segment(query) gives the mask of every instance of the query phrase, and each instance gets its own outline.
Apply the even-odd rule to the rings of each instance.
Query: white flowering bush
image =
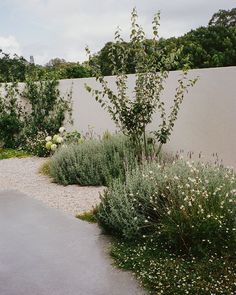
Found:
[[[46,143],[45,145],[46,149],[52,152],[55,152],[60,145],[64,142],[65,132],[66,132],[64,127],[60,127],[59,130],[59,134],[55,134],[54,136],[47,136],[45,139]]]
[[[53,153],[62,145],[66,146],[67,145],[72,143],[76,144],[81,143],[83,143],[83,138],[81,138],[81,134],[78,131],[66,132],[65,126],[64,128],[63,126],[58,129],[59,133],[56,134],[52,136],[46,136],[45,141],[46,141],[45,146],[45,147],[51,154]]]
[[[149,238],[174,252],[199,254],[210,253],[217,253],[221,254],[234,252],[236,243],[236,174],[231,170],[215,165],[187,162],[180,160],[172,164],[160,165],[156,163],[144,165],[143,169],[137,169],[127,175],[125,185],[118,180],[104,194],[97,215],[98,220],[103,227],[126,239],[133,240],[139,238]]]
[[[41,157],[48,156],[49,154],[49,152],[45,146],[45,137],[47,136],[47,132],[43,131],[39,131],[34,137],[34,139],[30,138],[32,137],[27,137],[25,140],[25,144],[27,147],[27,151],[33,155],[35,155]]]

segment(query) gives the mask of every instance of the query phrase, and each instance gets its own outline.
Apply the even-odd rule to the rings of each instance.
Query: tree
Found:
[[[46,72],[50,73],[54,73],[58,80],[59,79],[66,79],[79,78],[90,77],[91,75],[89,68],[83,65],[82,65],[78,62],[67,62],[66,60],[58,58],[54,58],[49,61],[45,66]]]
[[[58,68],[66,64],[66,60],[64,59],[58,58],[54,58],[50,60],[49,61],[45,66],[45,67],[52,68]]]
[[[188,56],[191,64],[191,68],[201,68],[214,67],[231,66],[236,65],[236,28],[229,28],[221,26],[211,26],[209,27],[201,27],[195,30],[191,31],[184,36],[179,38],[179,42],[183,47],[182,56]]]
[[[6,82],[21,81],[19,82],[25,81],[26,74],[28,65],[28,63],[23,57],[19,57],[19,56],[15,54],[12,58],[10,54],[4,53],[0,48],[0,82]]]
[[[196,81],[187,79],[187,72],[186,67],[182,74],[178,80],[178,84],[169,116],[167,115],[164,102],[161,98],[161,94],[164,88],[164,82],[168,78],[170,65],[174,63],[179,54],[179,50],[167,56],[158,47],[159,14],[155,15],[152,23],[153,27],[153,38],[149,45],[149,55],[145,44],[146,38],[143,29],[137,24],[137,11],[134,9],[131,16],[131,31],[129,45],[128,47],[120,35],[119,28],[115,33],[115,42],[110,47],[108,54],[112,68],[112,74],[116,76],[116,83],[117,89],[116,93],[111,90],[107,81],[102,74],[100,65],[97,59],[93,58],[88,48],[87,49],[90,59],[90,65],[102,87],[102,90],[95,90],[86,84],[86,89],[93,94],[102,107],[106,109],[117,126],[123,133],[129,137],[137,150],[140,159],[143,154],[148,158],[147,141],[146,133],[148,124],[152,122],[153,115],[158,109],[160,116],[160,124],[154,134],[159,144],[156,154],[160,153],[162,147],[169,139],[175,123],[181,103],[183,102],[184,96],[190,86],[194,85]],[[133,95],[129,96],[127,93],[127,65],[131,52],[133,56],[135,76],[136,77]]]
[[[182,70],[188,61],[190,68],[206,68],[211,67],[236,66],[236,29],[235,25],[236,12],[236,8],[229,11],[221,11],[221,13],[216,13],[212,18],[208,27],[200,27],[194,30],[192,30],[183,36],[177,37],[179,38],[173,37],[166,39],[160,38],[155,46],[166,56],[170,56],[180,48],[182,48],[182,51],[172,64],[169,64],[169,70]],[[113,53],[117,58],[119,47],[115,42],[108,42],[99,52],[91,57],[99,66],[101,71],[101,74],[105,76],[112,75],[112,64],[110,54],[111,48],[113,49]],[[135,74],[135,58],[134,50],[131,43],[123,41],[122,45],[128,53],[127,61],[125,67],[126,74]],[[153,44],[153,39],[145,39],[143,42],[143,46],[147,55],[150,56],[152,53]]]
[[[217,12],[218,13],[213,14],[212,18],[210,20],[208,25],[211,26],[217,26],[232,27],[236,27],[236,8],[232,8],[231,10],[222,10],[222,9]]]

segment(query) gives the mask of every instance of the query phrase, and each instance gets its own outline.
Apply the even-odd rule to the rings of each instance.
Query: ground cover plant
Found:
[[[235,282],[236,270],[235,262],[236,256],[235,248],[236,242],[236,176],[233,171],[220,166],[200,163],[193,163],[179,160],[171,164],[161,165],[157,163],[146,164],[142,169],[136,169],[126,175],[125,183],[117,180],[106,190],[102,197],[101,202],[96,213],[96,218],[105,231],[115,235],[118,241],[112,249],[112,255],[116,258],[118,265],[126,269],[133,270],[146,286],[156,294],[235,294],[236,288]]]
[[[137,242],[117,241],[112,245],[111,254],[115,260],[118,267],[126,270],[133,271],[137,277],[150,292],[150,294],[155,295],[163,294],[166,295],[184,295],[182,294],[199,295],[234,295],[236,292],[235,280],[236,274],[235,259],[213,255],[205,256],[201,258],[193,256],[189,257],[177,255],[168,251],[156,246],[153,242]]]
[[[0,160],[12,158],[22,158],[30,156],[29,154],[23,151],[16,150],[12,149],[4,149],[0,148]]]
[[[85,212],[81,213],[77,215],[76,214],[76,218],[77,218],[81,220],[86,221],[90,223],[96,223],[97,221],[95,217],[95,210],[97,209],[92,210],[87,212]]]

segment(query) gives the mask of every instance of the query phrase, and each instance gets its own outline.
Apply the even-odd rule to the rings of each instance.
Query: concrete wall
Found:
[[[192,70],[188,73],[190,77],[200,76],[198,82],[188,93],[183,104],[170,142],[166,148],[171,151],[177,151],[182,149],[186,152],[192,151],[197,155],[200,151],[208,160],[213,153],[218,153],[220,159],[223,159],[225,164],[236,168],[236,67],[229,67],[225,68],[219,68]],[[99,88],[99,86],[93,78],[84,79],[64,80],[60,81],[60,91],[65,92],[73,84],[73,106],[74,127],[86,133],[89,125],[93,127],[95,132],[100,134],[106,130],[114,131],[115,127],[108,114],[101,107],[89,93],[85,90],[84,85],[86,83],[92,87]],[[163,98],[167,105],[171,106],[178,76],[181,72],[177,71],[171,73],[166,83],[165,90],[163,94]],[[134,85],[134,75],[129,75],[129,92]],[[150,128],[153,129],[158,125],[158,116],[154,116],[154,121]],[[114,77],[106,78],[115,90]]]

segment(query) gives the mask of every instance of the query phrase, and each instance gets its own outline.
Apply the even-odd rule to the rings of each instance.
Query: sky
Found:
[[[230,9],[236,6],[236,0],[0,0],[0,49],[8,53],[22,55],[28,60],[32,54],[36,64],[44,64],[54,57],[63,58],[68,61],[82,61],[86,59],[85,47],[88,45],[90,49],[94,53],[98,51],[108,42],[113,40],[115,31],[118,25],[122,30],[123,37],[128,40],[130,29],[130,15],[133,7],[136,7],[139,15],[139,22],[145,30],[147,37],[151,37],[151,24],[153,16],[157,11],[161,11],[161,17],[160,36],[165,38],[175,36],[180,36],[192,29],[202,26],[206,26],[212,15],[220,9]]]

